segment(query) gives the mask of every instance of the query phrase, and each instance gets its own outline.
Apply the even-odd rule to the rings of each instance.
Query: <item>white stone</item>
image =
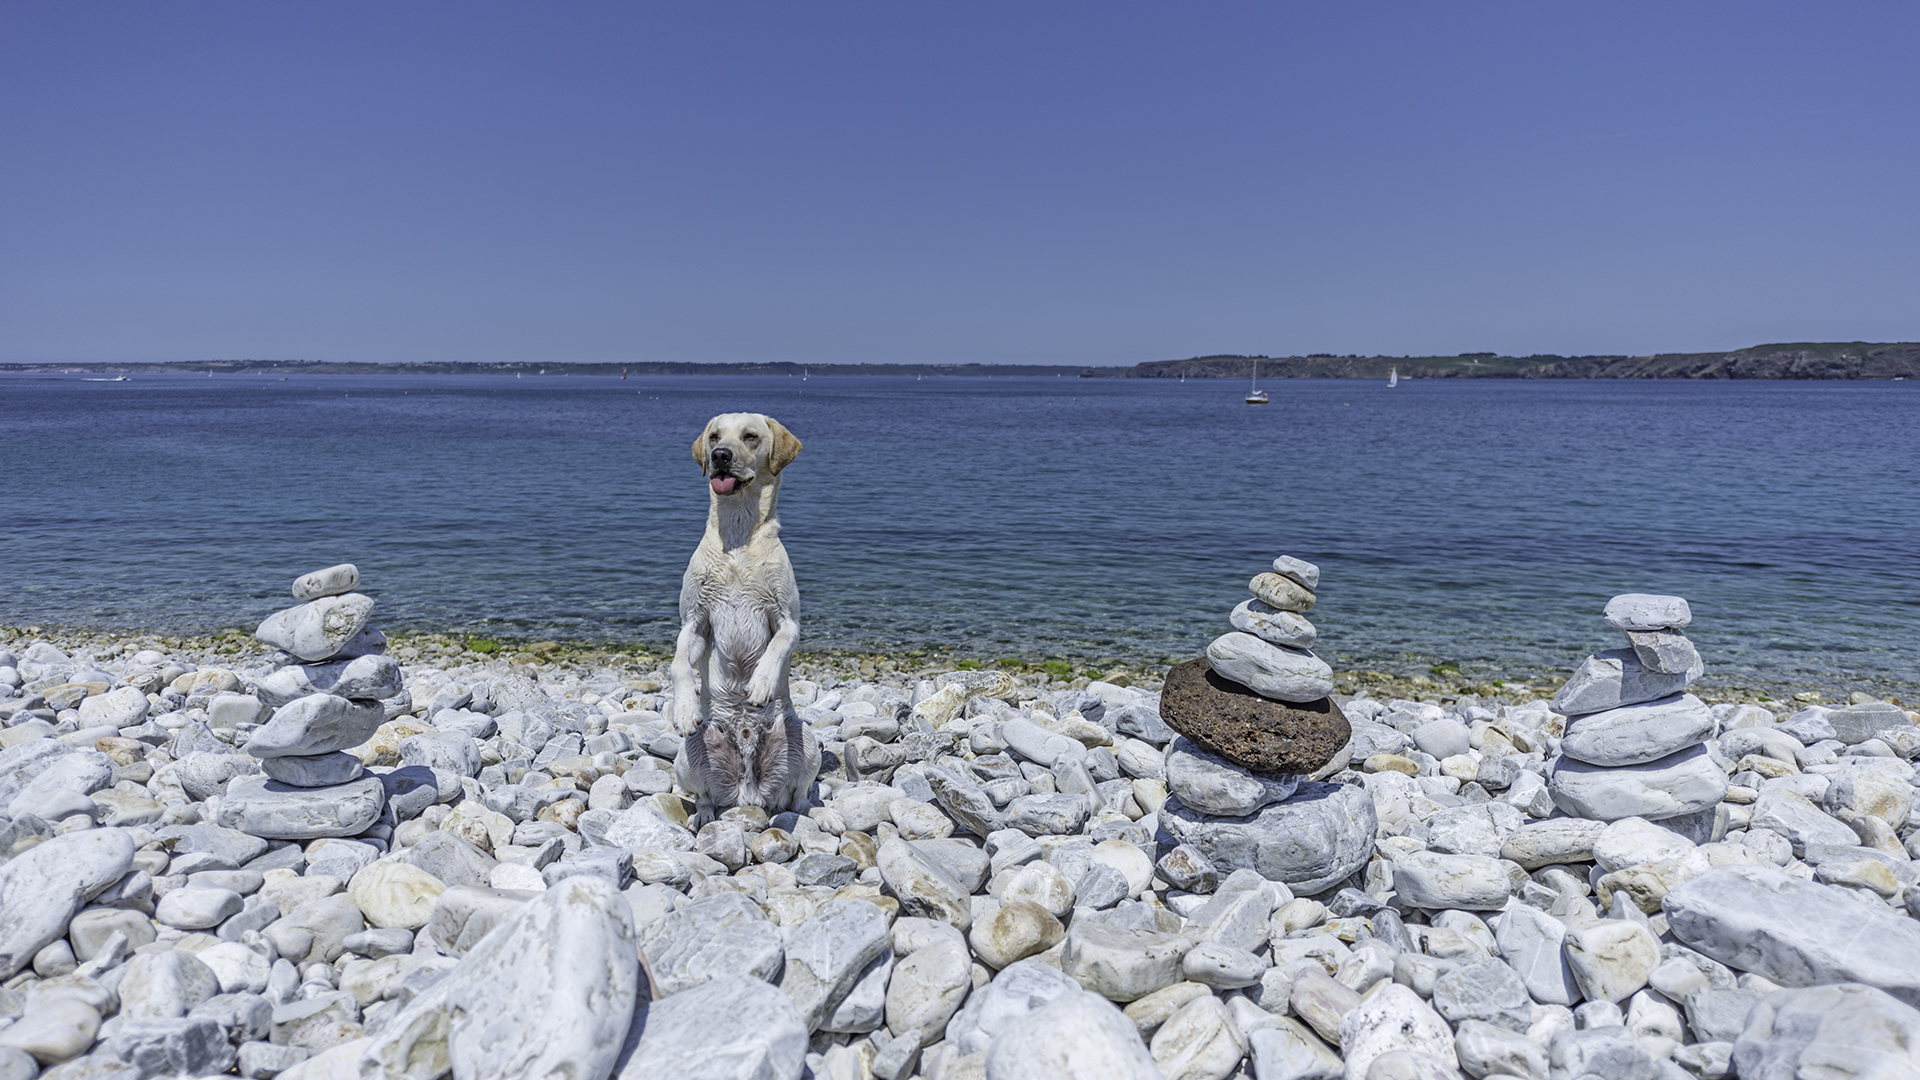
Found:
[[[348,783],[361,777],[366,772],[361,758],[342,752],[324,754],[270,757],[260,759],[261,772],[271,779],[294,787],[319,788]]]
[[[1872,987],[1851,983],[1778,991],[1762,999],[1750,1016],[1747,1027],[1733,1047],[1732,1061],[1741,1077],[1828,1077],[1886,1078],[1920,1076],[1920,1011]]]
[[[1150,1043],[1150,1051],[1166,1080],[1225,1080],[1246,1054],[1246,1045],[1219,997],[1209,994],[1194,999],[1178,1010],[1157,1029]]]
[[[1284,883],[1298,894],[1319,893],[1363,867],[1372,855],[1377,823],[1374,802],[1361,786],[1305,781],[1288,801],[1267,806],[1247,817],[1210,816],[1171,801],[1159,814],[1158,822],[1177,842],[1191,845],[1223,872],[1249,868],[1267,879]]]
[[[906,841],[894,838],[880,845],[876,860],[883,879],[899,900],[904,913],[945,921],[964,933],[971,925],[972,914],[968,891],[945,869],[910,846]]]
[[[1710,871],[1671,890],[1661,902],[1673,937],[1699,952],[1738,970],[1757,974],[1785,987],[1832,982],[1856,982],[1879,988],[1910,1004],[1920,1004],[1920,923],[1846,889],[1804,880],[1771,866],[1726,866]]]
[[[1606,826],[1606,822],[1576,818],[1561,818],[1528,823],[1508,835],[1502,844],[1499,855],[1530,870],[1556,864],[1587,862],[1593,859],[1593,844]]]
[[[1316,701],[1332,692],[1331,667],[1310,652],[1272,644],[1246,633],[1232,632],[1215,639],[1208,647],[1207,654],[1211,668],[1222,677],[1245,686],[1264,697],[1283,702],[1298,703]]]
[[[10,1025],[0,1029],[0,1048],[16,1049],[31,1055],[41,1063],[50,1065],[76,1058],[92,1044],[101,1023],[101,1014],[88,1003],[69,997],[57,997],[38,1005]],[[30,1071],[23,1075],[30,1078],[34,1073]]]
[[[217,926],[240,911],[244,901],[239,894],[229,889],[189,885],[168,892],[161,897],[155,909],[155,920],[164,925],[187,930],[205,929]]]
[[[1375,1059],[1389,1052],[1404,1051],[1439,1060],[1451,1069],[1458,1065],[1452,1032],[1441,1017],[1411,989],[1397,984],[1386,984],[1369,995],[1343,1017],[1339,1024],[1340,1045],[1347,1080],[1365,1080]]]
[[[1682,858],[1697,847],[1692,841],[1668,829],[1639,818],[1624,818],[1607,825],[1595,839],[1593,845],[1593,858],[1604,871],[1610,872],[1645,863]]]
[[[1175,739],[1165,758],[1165,778],[1168,789],[1188,806],[1208,814],[1237,817],[1252,814],[1262,807],[1283,801],[1294,794],[1302,778],[1298,776],[1254,773],[1225,760],[1181,736]]]
[[[1619,629],[1633,631],[1646,631],[1683,628],[1691,623],[1691,612],[1687,601],[1681,597],[1655,594],[1622,594],[1612,598],[1605,607],[1603,617],[1609,625]]]
[[[1122,840],[1109,840],[1095,844],[1092,853],[1093,864],[1109,866],[1119,872],[1126,882],[1129,896],[1136,896],[1148,887],[1154,874],[1153,860],[1136,845]]]
[[[137,1019],[185,1016],[193,1008],[221,991],[217,975],[196,957],[185,952],[171,950],[137,955],[128,962],[118,987],[120,1016]]]
[[[122,728],[138,725],[148,714],[149,702],[145,694],[136,687],[126,686],[88,697],[79,706],[81,727],[108,726]]]
[[[238,941],[224,941],[196,953],[196,958],[215,974],[221,993],[261,993],[268,985],[274,959],[264,951]]]
[[[1652,672],[1643,667],[1632,649],[1602,651],[1587,657],[1549,703],[1553,711],[1571,716],[1599,712],[1637,703],[1648,702],[1679,693],[1704,673],[1701,667],[1678,673]]]
[[[365,866],[352,876],[348,893],[370,924],[379,928],[417,930],[426,925],[435,903],[446,888],[446,884],[428,872],[408,863],[382,860]]]
[[[1708,705],[1692,694],[1676,694],[1654,700],[1575,717],[1569,721],[1560,752],[1571,758],[1598,766],[1618,766],[1649,762],[1706,741],[1716,733],[1716,722]]]
[[[804,1070],[809,1034],[790,998],[759,980],[734,978],[716,980],[650,1004],[643,1002],[632,1023],[628,1042],[621,1050],[614,1076],[618,1080],[799,1080]]]
[[[1288,576],[1276,573],[1261,573],[1249,581],[1249,589],[1255,597],[1271,606],[1282,610],[1304,612],[1312,609],[1316,599],[1314,592]]]
[[[568,877],[508,915],[447,974],[384,1023],[347,1058],[359,1075],[440,1075],[450,1068],[459,1077],[606,1077],[614,1070],[635,1014],[640,967],[629,906],[610,883],[588,874]],[[723,1025],[739,1006],[737,1000],[728,1008],[713,1007],[702,1019],[710,1025]]]
[[[1605,768],[1563,757],[1558,759],[1547,787],[1555,803],[1570,815],[1602,821],[1613,821],[1628,817],[1661,820],[1703,810],[1720,802],[1727,792],[1728,778],[1704,746],[1696,746],[1644,764]]]
[[[1058,968],[1049,966],[1036,958],[1008,965],[985,986],[975,990],[947,1026],[946,1040],[962,1054],[986,1053],[995,1038],[1015,1021],[1047,1003],[1081,991],[1079,984]]]
[[[220,802],[215,819],[219,825],[258,837],[270,839],[310,839],[359,835],[377,820],[385,804],[385,790],[380,778],[370,775],[349,783],[325,788],[300,788],[275,782],[260,774],[234,777]]]
[[[1063,996],[1012,1021],[993,1041],[985,1060],[985,1080],[1160,1080],[1163,1076],[1130,1021],[1111,1003],[1092,993],[1078,992]]]
[[[1573,1005],[1581,999],[1581,992],[1567,961],[1563,947],[1567,930],[1564,922],[1527,904],[1515,904],[1495,921],[1494,931],[1500,954],[1519,976],[1533,999],[1543,1004]]]
[[[252,733],[243,749],[254,757],[293,756],[311,756],[350,749],[368,741],[384,720],[384,710],[376,703],[364,704],[326,693],[315,693],[294,700],[276,709],[270,720]]]
[[[920,1032],[922,1045],[929,1045],[943,1037],[946,1026],[972,989],[970,977],[972,964],[966,945],[960,940],[940,939],[895,962],[885,996],[886,1026],[894,1033]]]
[[[125,876],[133,866],[135,843],[125,831],[118,829],[93,829],[54,837],[0,865],[0,970],[0,979],[13,977],[42,948],[66,934],[68,924],[77,911],[108,886]]]
[[[364,631],[375,601],[356,592],[343,595],[324,597],[275,613],[262,622],[254,636],[265,643],[307,661],[325,660],[337,654]]]
[[[1249,599],[1236,606],[1229,615],[1229,622],[1234,629],[1254,636],[1276,645],[1305,649],[1311,647],[1317,636],[1317,629],[1300,613],[1279,610],[1258,599]]]
[[[347,660],[300,665],[288,665],[259,678],[254,685],[262,701],[269,705],[278,706],[301,697],[316,693],[325,693],[356,701],[373,701],[393,698],[404,690],[403,674],[397,662],[386,655],[368,655]]]
[[[1624,1000],[1645,985],[1660,959],[1658,942],[1644,924],[1631,920],[1604,919],[1569,929],[1565,942],[1565,951],[1569,967],[1584,996],[1589,1000],[1616,1002]]]
[[[715,978],[735,982],[737,976],[769,981],[779,978],[784,956],[784,943],[780,933],[757,904],[740,893],[722,892],[687,903],[638,931],[639,948],[645,955],[658,993],[665,996],[681,993]]]
[[[1499,860],[1483,855],[1445,854],[1428,851],[1406,853],[1393,863],[1394,890],[1401,901],[1415,907],[1438,909],[1497,910],[1506,906],[1511,886],[1506,870]]]
[[[851,991],[867,967],[889,949],[888,921],[876,906],[861,899],[842,899],[827,902],[788,935],[781,989],[792,998],[809,1032],[820,1028],[836,1004]]]
[[[352,592],[359,585],[360,576],[356,566],[350,563],[344,563],[302,575],[293,582],[291,593],[296,600],[305,601]]]
[[[1193,942],[1182,936],[1077,919],[1067,933],[1060,963],[1061,970],[1078,980],[1083,987],[1114,1001],[1131,1001],[1182,979],[1182,959]]]

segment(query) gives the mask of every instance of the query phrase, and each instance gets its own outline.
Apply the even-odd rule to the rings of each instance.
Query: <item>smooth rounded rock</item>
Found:
[[[895,963],[887,987],[885,1001],[886,1027],[895,1033],[920,1032],[924,1046],[942,1038],[948,1022],[961,1005],[972,988],[970,978],[972,960],[963,941],[943,939],[916,951]]]
[[[1267,805],[1283,801],[1293,794],[1302,779],[1299,775],[1254,773],[1208,751],[1182,736],[1175,740],[1165,759],[1166,784],[1170,792],[1179,797],[1185,805],[1208,814],[1224,816],[1246,816]]]
[[[1691,623],[1691,612],[1687,601],[1682,597],[1657,594],[1622,594],[1609,599],[1602,616],[1609,626],[1628,631],[1649,631],[1684,628]]]
[[[763,982],[736,978],[716,980],[639,1008],[613,1074],[615,1080],[798,1080],[805,1067],[809,1034],[790,998]]]
[[[1076,979],[1083,987],[1112,1001],[1130,1001],[1182,980],[1182,960],[1193,942],[1178,935],[1077,920],[1066,936],[1060,964],[1061,970]]]
[[[1613,821],[1628,817],[1662,820],[1692,813],[1714,806],[1727,794],[1728,778],[1704,746],[1695,746],[1647,763],[1615,767],[1600,767],[1564,757],[1558,759],[1547,787],[1554,803],[1569,814],[1598,821]]]
[[[1761,1078],[1835,1077],[1888,1078],[1920,1075],[1920,1010],[1872,987],[1854,983],[1778,991],[1763,998],[1754,1009],[1733,1048],[1732,1059],[1739,1076]]]
[[[1567,757],[1593,765],[1610,767],[1646,763],[1704,742],[1715,734],[1717,724],[1708,705],[1692,694],[1676,694],[1650,701],[1571,718],[1560,750]]]
[[[295,787],[320,788],[351,782],[364,774],[365,768],[362,760],[343,751],[318,755],[267,757],[260,760],[261,772],[272,780]]]
[[[1311,622],[1299,613],[1277,609],[1259,599],[1249,599],[1236,606],[1229,614],[1229,623],[1236,630],[1253,635],[1273,644],[1298,648],[1310,648],[1316,639],[1317,631]]]
[[[258,640],[306,661],[325,660],[338,653],[364,631],[375,602],[369,597],[354,592],[342,595],[322,597],[275,613],[262,622],[254,634]]]
[[[1660,959],[1658,942],[1647,928],[1638,921],[1606,919],[1571,928],[1566,932],[1565,951],[1570,971],[1585,997],[1593,1001],[1621,1002],[1645,985]]]
[[[50,839],[0,865],[0,950],[0,978],[11,978],[48,944],[66,934],[70,919],[93,897],[126,875],[133,866],[135,844],[126,831],[118,829],[90,829]]]
[[[1400,901],[1410,906],[1431,909],[1498,910],[1506,906],[1512,885],[1500,860],[1483,855],[1445,854],[1429,851],[1414,851],[1401,856],[1393,865],[1394,890]]]
[[[1082,992],[1064,995],[1010,1022],[992,1043],[985,1060],[985,1080],[1161,1080],[1163,1075],[1132,1025],[1116,1006],[1094,994]]]
[[[1330,666],[1310,652],[1272,644],[1251,635],[1235,631],[1215,639],[1207,648],[1208,662],[1213,671],[1228,680],[1246,687],[1259,695],[1273,700],[1294,703],[1314,702],[1327,697],[1333,690]]]
[[[1026,899],[1016,899],[998,905],[989,915],[974,922],[968,933],[968,940],[981,962],[994,969],[1000,969],[1052,947],[1064,936],[1065,931],[1058,918],[1038,904]]]
[[[294,599],[304,601],[349,593],[358,587],[360,580],[359,571],[353,563],[343,563],[301,575],[292,584],[291,593]]]
[[[1438,1014],[1412,990],[1399,984],[1386,984],[1363,999],[1338,1022],[1340,1051],[1350,1078],[1365,1077],[1375,1058],[1399,1050],[1435,1059],[1450,1068],[1458,1067],[1452,1031]]]
[[[1594,713],[1658,699],[1679,693],[1703,673],[1703,669],[1695,668],[1679,673],[1653,672],[1641,665],[1631,648],[1599,652],[1586,658],[1550,702],[1553,711],[1571,716]]]
[[[1920,923],[1845,889],[1804,880],[1775,867],[1735,865],[1712,870],[1669,891],[1661,902],[1673,937],[1702,954],[1740,971],[1755,973],[1779,985],[1791,987],[1834,982],[1857,982],[1880,989],[1909,1004],[1920,1005]]]
[[[376,703],[360,703],[328,693],[315,693],[294,700],[276,709],[269,721],[253,732],[243,749],[258,758],[280,756],[312,756],[350,749],[368,741],[385,720],[384,710]]]
[[[1160,715],[1167,725],[1207,751],[1256,773],[1307,774],[1319,769],[1337,755],[1351,737],[1351,728],[1337,705],[1325,697],[1292,704],[1267,699],[1246,686],[1214,671],[1207,659],[1178,664],[1166,675],[1160,699]]]
[[[427,924],[435,903],[448,886],[428,872],[408,863],[382,860],[371,863],[354,874],[349,885],[348,894],[370,924],[375,928],[417,930]]]
[[[85,1052],[93,1042],[102,1020],[99,1012],[85,1002],[69,997],[58,997],[39,1005],[0,1031],[0,1048],[9,1048],[27,1053],[43,1065],[51,1065],[69,1060]]]
[[[170,891],[160,899],[155,909],[155,920],[164,925],[180,929],[197,930],[217,926],[240,911],[244,901],[239,894],[229,889],[190,885]]]
[[[1372,855],[1377,821],[1373,801],[1362,786],[1303,782],[1289,801],[1268,806],[1247,817],[1218,817],[1201,813],[1171,799],[1160,813],[1160,824],[1177,844],[1189,844],[1221,871],[1251,869],[1270,880],[1283,882],[1299,895],[1311,895],[1326,890],[1364,866]]]
[[[1261,573],[1249,581],[1249,589],[1257,599],[1277,610],[1292,612],[1306,612],[1313,608],[1316,598],[1312,590],[1290,576],[1278,573]]]
[[[379,776],[365,776],[349,783],[325,788],[303,788],[279,783],[261,775],[235,777],[220,803],[216,819],[219,825],[265,839],[308,839],[355,836],[364,831],[378,819],[385,802],[385,788]]]

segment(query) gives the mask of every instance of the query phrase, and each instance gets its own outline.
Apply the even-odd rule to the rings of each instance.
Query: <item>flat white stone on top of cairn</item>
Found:
[[[1586,658],[1552,700],[1552,708],[1569,718],[1548,786],[1555,803],[1572,816],[1612,822],[1629,816],[1661,821],[1710,810],[1726,796],[1727,778],[1703,745],[1717,733],[1710,707],[1684,690],[1705,672],[1697,651],[1679,630],[1691,622],[1690,607],[1682,597],[1626,593],[1611,600],[1604,609],[1605,622],[1627,633],[1631,648],[1599,652]]]

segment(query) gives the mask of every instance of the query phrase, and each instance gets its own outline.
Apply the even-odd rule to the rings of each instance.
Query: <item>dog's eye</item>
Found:
[[[744,436],[744,440],[748,442],[754,442],[758,440],[759,436],[754,433],[746,433]]]
[[[713,432],[708,434],[709,441],[718,441],[720,437],[719,432]]]

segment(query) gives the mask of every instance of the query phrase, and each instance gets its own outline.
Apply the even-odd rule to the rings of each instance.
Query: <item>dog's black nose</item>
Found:
[[[723,468],[729,466],[733,459],[733,451],[725,447],[716,447],[709,453],[710,460],[714,466]]]

